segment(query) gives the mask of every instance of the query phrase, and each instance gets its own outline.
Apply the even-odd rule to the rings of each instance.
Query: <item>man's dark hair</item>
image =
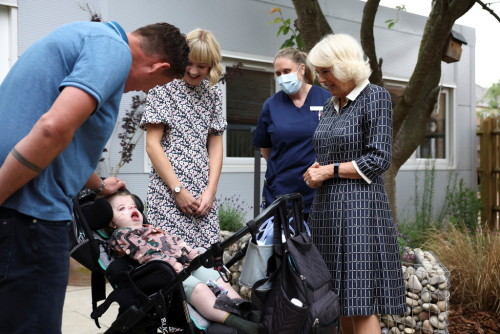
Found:
[[[156,23],[145,26],[133,31],[133,34],[140,36],[141,42],[141,47],[145,53],[151,56],[155,56],[170,64],[170,68],[164,74],[178,78],[183,78],[189,57],[189,47],[187,43],[185,35],[181,33],[177,27],[167,23]]]

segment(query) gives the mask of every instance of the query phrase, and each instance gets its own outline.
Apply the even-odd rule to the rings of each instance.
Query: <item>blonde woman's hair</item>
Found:
[[[202,29],[196,29],[188,33],[186,36],[190,50],[189,57],[190,62],[205,63],[211,67],[207,78],[210,84],[213,85],[217,83],[222,73],[220,45],[211,31]]]
[[[329,34],[324,37],[311,49],[307,60],[310,65],[314,67],[318,67],[331,68],[334,76],[342,82],[346,82],[352,79],[357,85],[368,79],[371,73],[371,69],[368,60],[365,56],[361,46],[352,36],[345,34]]]
[[[273,63],[274,64],[277,58],[287,58],[293,61],[298,65],[304,64],[305,68],[304,77],[304,81],[309,84],[313,84],[315,77],[315,75],[310,66],[307,62],[307,53],[294,48],[283,48],[277,52],[274,58]]]

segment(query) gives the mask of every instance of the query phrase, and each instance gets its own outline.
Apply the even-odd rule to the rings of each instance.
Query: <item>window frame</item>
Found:
[[[7,22],[0,22],[0,26],[2,29],[2,31],[5,26],[7,32],[6,35],[8,40],[6,41],[5,45],[0,45],[2,50],[5,50],[4,48],[6,45],[6,55],[8,60],[7,67],[6,69],[0,68],[0,83],[1,83],[11,67],[12,67],[17,60],[18,56],[18,15],[17,13],[18,9],[17,0],[0,0],[0,6],[7,8]],[[0,51],[1,52],[5,52],[5,51]]]
[[[440,93],[445,95],[445,119],[446,117],[445,133],[446,141],[445,146],[446,158],[416,158],[416,152],[418,147],[401,167],[400,170],[424,170],[428,168],[428,163],[432,162],[436,170],[455,170],[456,166],[455,155],[456,157],[455,146],[456,139],[455,128],[455,124],[456,98],[455,94],[457,86],[449,84],[441,84],[441,91]],[[390,77],[384,77],[384,83],[402,87],[402,88],[406,87],[408,81],[403,79]]]
[[[234,52],[222,52],[223,59],[222,64],[223,68],[230,67],[239,62],[243,64],[242,69],[259,71],[271,73],[274,75],[273,58]],[[243,173],[254,172],[255,157],[227,157],[227,131],[225,131],[223,135],[223,148],[224,148],[222,172],[239,172]],[[227,103],[226,84],[219,84],[223,94],[223,115],[227,120]],[[266,162],[264,158],[261,158],[261,172],[266,172]],[[279,91],[279,86],[275,83],[275,91]]]

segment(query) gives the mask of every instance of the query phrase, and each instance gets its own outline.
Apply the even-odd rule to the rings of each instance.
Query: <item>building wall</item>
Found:
[[[268,24],[276,16],[268,15],[272,7],[282,7],[284,17],[296,18],[291,0],[207,0],[145,0],[141,1],[127,0],[89,0],[84,2],[73,0],[62,1],[58,0],[32,1],[18,0],[18,50],[19,56],[31,44],[51,31],[66,23],[79,20],[89,20],[89,13],[81,9],[88,6],[93,12],[100,13],[104,20],[117,20],[127,32],[149,23],[165,21],[176,25],[185,33],[199,27],[212,30],[220,43],[224,54],[236,54],[263,60],[269,64],[285,38],[276,36],[278,26]],[[471,28],[456,25],[455,29],[464,35],[468,43],[463,49],[462,59],[458,63],[449,64],[443,63],[442,83],[453,90],[453,126],[454,146],[449,163],[439,167],[436,173],[437,187],[436,201],[437,207],[444,197],[447,175],[456,169],[469,187],[476,187],[475,127],[474,98],[474,71],[475,31]],[[419,45],[426,18],[404,12],[399,14],[400,19],[396,26],[389,30],[384,21],[397,17],[395,10],[381,7],[378,12],[374,28],[378,57],[384,58],[383,69],[385,78],[408,80],[416,63]],[[319,0],[330,24],[336,33],[348,33],[359,39],[359,31],[364,2],[349,0]],[[232,168],[226,161],[220,180],[218,198],[239,195],[246,205],[251,206],[254,200],[253,181],[253,161],[249,160],[243,169]],[[143,138],[136,147],[132,162],[121,168],[120,175],[127,183],[129,188],[145,200],[148,178]],[[422,164],[412,164],[402,168],[397,179],[398,202],[400,215],[412,215],[410,211],[415,185],[415,175],[423,175]],[[116,135],[120,130],[118,126],[108,146],[109,154],[99,168],[105,174],[106,167],[116,164],[120,147]],[[123,98],[121,108],[122,115],[130,106],[130,100],[134,93],[127,93]],[[249,208],[248,219],[252,216],[253,210]]]

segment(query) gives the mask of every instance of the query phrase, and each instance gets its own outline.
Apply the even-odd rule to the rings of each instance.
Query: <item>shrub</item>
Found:
[[[399,235],[399,244],[401,250],[403,247],[420,248],[426,240],[428,231],[438,224],[436,220],[433,216],[433,207],[435,191],[435,180],[436,174],[434,162],[426,162],[424,174],[424,181],[422,190],[419,189],[419,177],[417,172],[415,176],[414,203],[415,217],[415,221],[400,221],[397,227]]]
[[[222,230],[234,232],[242,228],[244,225],[246,214],[246,205],[241,199],[239,195],[234,195],[230,197],[226,197],[219,203],[218,220],[219,218],[220,229]]]
[[[400,221],[397,228],[399,235],[399,243],[400,247],[408,246],[414,248],[422,248],[422,246],[435,230],[439,229],[443,226],[450,223],[456,226],[460,227],[464,226],[470,230],[476,229],[478,219],[478,215],[482,207],[482,201],[477,197],[477,192],[465,186],[465,182],[459,176],[455,171],[449,174],[444,203],[438,214],[434,214],[434,210],[433,206],[435,193],[435,181],[436,175],[435,168],[433,163],[426,163],[426,167],[424,177],[423,189],[419,191],[419,179],[417,173],[415,176],[415,195],[414,199],[415,221]]]
[[[442,221],[448,220],[452,223],[458,226],[465,226],[472,231],[477,226],[478,216],[482,208],[482,201],[478,197],[476,192],[465,186],[463,179],[458,180],[458,176],[456,173],[452,173],[449,178],[448,187],[447,185],[445,204],[438,219]]]
[[[500,272],[500,233],[487,231],[478,228],[474,231],[468,230],[465,226],[461,227],[455,224],[449,224],[446,228],[434,229],[427,240],[425,247],[432,250],[441,261],[451,272],[451,284],[452,300],[456,302],[467,306],[474,310],[488,310],[500,314],[500,280],[498,276]]]

